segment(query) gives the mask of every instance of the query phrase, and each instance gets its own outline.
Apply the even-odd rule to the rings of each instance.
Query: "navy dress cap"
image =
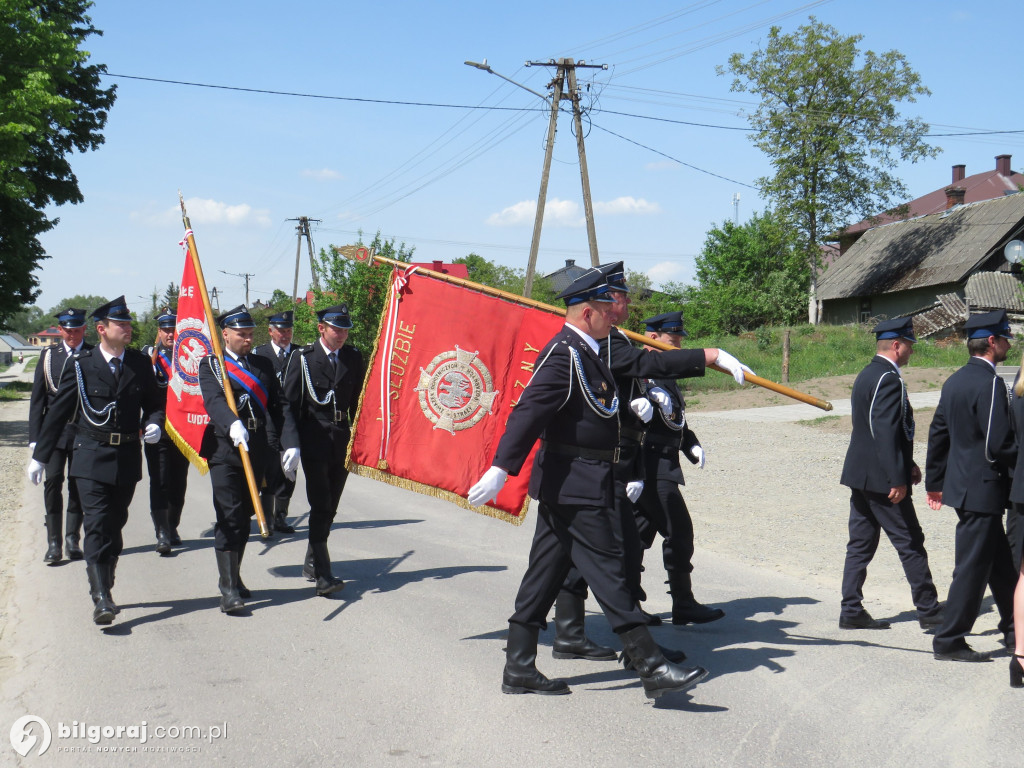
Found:
[[[643,320],[646,326],[647,332],[681,334],[683,337],[688,335],[684,329],[681,310],[675,312],[668,312]]]
[[[902,338],[907,339],[913,342],[917,341],[914,332],[912,318],[908,317],[898,317],[880,322],[873,330],[876,336],[876,340],[884,340]]]
[[[623,261],[619,261],[611,263],[597,266],[605,276],[607,284],[614,290],[628,293],[629,289],[625,280]]]
[[[346,304],[339,304],[324,309],[317,312],[319,322],[341,329],[350,329],[353,327]]]
[[[964,326],[968,339],[985,338],[989,336],[1001,336],[1008,339],[1013,338],[1005,310],[996,310],[991,312],[972,315],[966,322]]]
[[[157,318],[158,329],[169,330],[176,328],[176,314],[168,310],[164,310]]]
[[[126,298],[122,295],[115,299],[110,301],[94,310],[91,316],[97,322],[111,321],[126,322],[131,322],[132,318],[127,306]]]
[[[239,305],[216,318],[217,324],[222,328],[228,328],[243,329],[254,328],[255,324],[249,312],[243,305]]]
[[[566,287],[556,298],[564,300],[567,307],[581,303],[591,301],[610,303],[614,303],[614,298],[609,295],[611,289],[606,280],[606,276],[600,269],[595,267],[582,274]]]
[[[271,316],[268,321],[268,324],[280,328],[293,328],[293,319],[294,311],[288,310]]]
[[[86,319],[86,313],[84,309],[72,308],[69,307],[62,310],[54,316],[58,319],[58,324],[62,327],[70,329],[84,326]]]

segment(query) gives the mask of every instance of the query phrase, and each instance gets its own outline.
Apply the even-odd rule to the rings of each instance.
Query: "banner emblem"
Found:
[[[213,354],[212,345],[205,330],[205,323],[197,318],[182,318],[177,325],[173,351],[176,362],[174,367],[175,375],[169,384],[180,402],[183,390],[187,395],[201,396],[198,374],[200,361],[203,357]]]
[[[433,358],[425,369],[421,368],[419,382],[415,388],[423,415],[434,424],[433,429],[443,429],[454,435],[456,431],[468,429],[474,426],[486,415],[491,413],[493,404],[498,392],[493,389],[493,382],[490,370],[477,358],[478,352],[468,352],[456,346],[454,350],[445,351]]]

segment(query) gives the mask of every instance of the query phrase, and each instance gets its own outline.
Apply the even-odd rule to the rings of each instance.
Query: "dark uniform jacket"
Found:
[[[841,484],[853,489],[888,494],[893,487],[906,486],[909,495],[912,483],[914,426],[913,411],[906,396],[905,386],[896,365],[885,357],[876,355],[856,378],[851,395],[852,419],[852,433],[840,480]]]
[[[619,439],[617,414],[611,408],[616,397],[615,383],[611,372],[581,336],[566,326],[548,342],[539,354],[533,376],[511,414],[492,463],[517,476],[538,436],[545,441],[536,455],[529,485],[529,494],[538,500],[555,505],[613,506],[612,458]]]
[[[1011,416],[1013,420],[1019,448],[1024,441],[1024,401],[1024,397],[1018,397],[1014,395],[1011,399]],[[1010,501],[1019,504],[1024,504],[1024,461],[1020,461],[1019,455],[1012,477]],[[1021,371],[1018,371],[1017,378],[1014,383],[1014,388],[1021,375]]]
[[[155,361],[152,363],[155,379],[166,407],[166,399],[170,378],[161,361],[161,356],[170,360],[174,350],[161,344],[155,346],[157,356],[154,360],[154,345],[145,345],[141,351],[148,359]],[[167,432],[164,424],[161,424],[162,430],[160,442],[166,445],[173,445],[173,441]]]
[[[1010,481],[1017,460],[1017,444],[1010,421],[1008,391],[991,364],[982,358],[972,357],[967,364],[952,374],[943,385],[939,403],[933,417],[928,443],[926,485],[927,491],[942,492],[944,505],[977,513],[1002,514],[1008,504]]]
[[[255,347],[250,354],[258,355],[270,360],[273,365],[275,373],[282,387],[284,386],[284,378],[287,365],[292,355],[296,350],[296,346],[291,344],[288,351],[285,355],[283,360],[278,357],[277,351],[271,342]]]
[[[311,345],[295,350],[289,359],[285,382],[285,395],[298,429],[302,451],[322,452],[328,458],[327,443],[336,435],[334,430],[344,431],[346,442],[351,419],[355,418],[364,377],[363,355],[354,347],[346,345],[337,350],[338,361],[334,370],[319,339]]]
[[[56,393],[69,357],[66,346],[62,342],[43,349],[36,369],[30,398],[29,417],[29,443],[37,443],[45,416]],[[56,445],[57,449],[66,451],[72,447],[74,438],[74,426],[68,423]],[[83,342],[81,351],[89,350],[94,347],[90,344]]]
[[[73,355],[65,367],[58,389],[41,428],[33,458],[45,464],[61,437],[65,423],[73,418],[76,423],[74,454],[69,475],[73,477],[86,477],[103,483],[125,485],[136,483],[142,478],[140,431],[148,424],[164,425],[164,400],[157,386],[150,359],[135,349],[125,348],[119,382],[115,385],[114,376],[100,349],[95,348]],[[98,411],[116,402],[108,417],[99,416]],[[80,385],[84,391],[84,402],[80,402]]]
[[[267,393],[266,413],[258,402],[252,402],[246,390],[236,381],[229,379],[238,413],[232,412],[225,397],[218,360],[214,354],[204,357],[200,364],[199,379],[205,407],[211,420],[204,432],[199,454],[211,462],[241,466],[241,458],[229,435],[230,425],[240,419],[250,435],[247,443],[253,467],[264,467],[271,451],[279,451],[298,446],[298,439],[292,415],[284,405],[283,395],[271,362],[265,358],[251,354],[243,356],[250,374],[261,382]]]
[[[658,405],[654,404],[654,414],[651,421],[647,426],[643,450],[644,461],[646,474],[645,481],[667,480],[681,485],[685,483],[679,460],[679,454],[681,450],[691,463],[698,464],[698,459],[692,450],[701,444],[685,419],[685,401],[674,379],[648,381],[648,390],[654,386],[664,389],[672,399],[673,407],[672,413],[666,417]],[[654,355],[662,353],[647,353]]]

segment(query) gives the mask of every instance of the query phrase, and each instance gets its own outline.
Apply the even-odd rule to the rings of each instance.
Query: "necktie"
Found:
[[[280,361],[284,361],[286,356],[285,350],[283,348],[279,348],[278,351],[278,357]]]
[[[248,365],[244,356],[240,356],[236,359],[240,367],[248,372],[250,370]]]
[[[331,352],[328,356],[328,358],[332,371],[336,371],[337,356],[337,352]]]
[[[115,381],[115,384],[119,384],[121,373],[121,367],[122,363],[120,359],[115,357],[116,358],[111,358],[110,363],[111,370]]]

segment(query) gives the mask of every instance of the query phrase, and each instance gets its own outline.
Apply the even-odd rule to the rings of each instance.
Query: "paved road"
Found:
[[[140,484],[125,533],[126,543],[114,595],[124,611],[107,631],[94,627],[82,563],[45,567],[40,491],[26,486],[21,510],[0,510],[2,564],[11,580],[2,617],[0,765],[124,765],[126,755],[103,754],[102,749],[139,749],[126,761],[131,765],[310,766],[637,766],[1002,766],[1019,764],[1021,692],[1008,689],[1005,655],[982,666],[934,662],[898,583],[878,594],[897,596],[882,607],[896,623],[888,632],[843,632],[836,627],[838,600],[833,587],[771,568],[772,551],[762,567],[702,550],[697,555],[702,598],[726,609],[726,619],[701,628],[656,628],[660,643],[680,647],[713,674],[693,690],[649,703],[636,678],[610,663],[552,660],[544,633],[539,667],[568,680],[574,693],[565,697],[507,696],[499,692],[506,622],[529,549],[533,516],[519,529],[427,497],[352,477],[331,540],[336,570],[349,584],[335,599],[318,598],[300,576],[305,520],[296,536],[249,544],[242,574],[255,593],[246,616],[228,617],[218,611],[209,480],[192,472],[182,530],[187,545],[172,558],[154,555],[144,484]],[[11,723],[29,713],[47,721],[55,739],[46,754],[19,758],[6,742]],[[144,745],[124,734],[91,744],[87,738],[60,737],[59,726],[139,726],[144,720],[151,739]],[[216,739],[154,738],[155,730],[188,726],[227,731]],[[588,619],[593,638],[618,645],[602,617]],[[668,595],[649,587],[651,610],[668,611]],[[648,558],[647,584],[664,581],[657,558]],[[996,621],[989,611],[976,630],[991,633]],[[994,637],[986,636],[978,647],[995,647]],[[303,511],[301,483],[294,507]]]

